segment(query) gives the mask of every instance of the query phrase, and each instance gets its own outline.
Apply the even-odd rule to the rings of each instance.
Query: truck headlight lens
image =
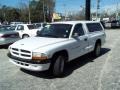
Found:
[[[48,59],[48,56],[47,55],[43,53],[33,52],[32,55],[32,60],[44,60]]]

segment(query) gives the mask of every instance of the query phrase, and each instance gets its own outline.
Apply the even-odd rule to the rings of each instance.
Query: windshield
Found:
[[[0,32],[6,30],[4,28],[0,27]]]
[[[4,32],[2,31],[8,31],[10,29],[8,27],[2,26],[1,28],[0,26],[0,31]]]
[[[11,30],[15,30],[16,26],[12,26],[8,29]]]
[[[37,36],[43,37],[47,37],[60,38],[68,38],[72,27],[72,25],[68,24],[49,24],[51,25],[46,25],[38,34]]]
[[[0,29],[1,32],[7,31],[11,31],[15,30],[15,27],[17,26],[10,26],[12,27],[8,26],[10,27],[6,26],[1,26]]]

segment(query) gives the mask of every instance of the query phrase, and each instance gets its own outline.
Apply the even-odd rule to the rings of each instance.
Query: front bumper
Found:
[[[36,62],[31,60],[29,61],[30,60],[21,59],[17,57],[15,57],[10,54],[8,54],[9,60],[10,62],[22,68],[32,71],[44,71],[49,69],[50,65],[50,60],[46,60],[46,62]]]

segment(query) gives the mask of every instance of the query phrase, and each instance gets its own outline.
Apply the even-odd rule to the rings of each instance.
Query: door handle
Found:
[[[89,39],[85,38],[84,41],[87,41]]]

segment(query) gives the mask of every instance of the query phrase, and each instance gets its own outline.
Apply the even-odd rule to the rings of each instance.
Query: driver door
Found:
[[[70,54],[72,59],[76,58],[77,57],[81,56],[88,52],[87,48],[88,44],[88,39],[87,35],[86,35],[84,30],[82,24],[76,24],[73,31],[72,36],[72,41],[71,48],[72,52],[71,50],[72,53]]]

